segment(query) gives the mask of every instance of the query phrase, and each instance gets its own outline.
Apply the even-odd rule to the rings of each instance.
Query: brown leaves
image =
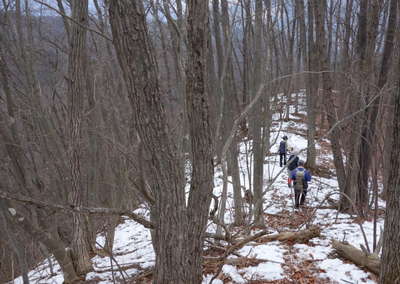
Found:
[[[285,257],[285,267],[284,265],[285,274],[288,275],[290,280],[292,281],[288,283],[305,284],[310,284],[329,283],[327,279],[320,279],[317,274],[321,273],[326,272],[316,266],[314,261],[309,259],[304,260],[297,257],[297,250],[289,247],[289,253]]]

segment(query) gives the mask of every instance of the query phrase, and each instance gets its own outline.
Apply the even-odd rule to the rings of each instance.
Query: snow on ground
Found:
[[[222,268],[222,273],[232,281],[228,283],[247,283],[251,280],[270,281],[282,279],[292,280],[287,272],[291,264],[302,268],[303,263],[312,261],[314,274],[320,281],[314,283],[376,283],[372,274],[363,270],[352,264],[332,256],[331,239],[345,240],[357,247],[361,244],[365,244],[359,225],[347,214],[338,214],[337,210],[325,209],[317,209],[314,216],[310,214],[309,225],[319,225],[322,229],[321,237],[313,239],[307,244],[295,244],[291,245],[278,242],[272,242],[261,244],[252,242],[237,251],[238,255],[263,260],[258,264],[239,268],[230,264],[225,264]],[[337,181],[333,178],[326,178],[313,176],[306,202],[310,210],[305,212],[293,210],[293,190],[287,186],[287,169],[283,170],[280,174],[279,157],[276,153],[282,136],[286,134],[289,138],[289,146],[294,147],[298,150],[305,149],[307,145],[306,137],[300,134],[306,130],[306,124],[299,122],[299,117],[290,114],[291,122],[279,121],[279,115],[274,115],[270,141],[275,144],[270,149],[271,155],[266,157],[264,168],[265,174],[264,182],[266,187],[277,177],[265,197],[264,210],[266,214],[287,216],[293,223],[280,228],[269,227],[269,221],[267,217],[266,225],[271,232],[289,230],[293,231],[304,229],[305,224],[296,223],[302,215],[308,214],[321,205],[326,196],[337,189]],[[136,275],[141,271],[154,266],[155,257],[151,242],[150,231],[131,220],[127,220],[118,226],[115,233],[114,256],[117,263],[113,262],[114,276],[117,284],[122,278],[117,266],[130,269],[124,270],[124,276],[128,278]],[[42,263],[35,269],[28,274],[33,283],[62,283],[63,279],[58,265],[53,258],[55,276],[50,276],[48,260]],[[97,283],[112,283],[113,279],[109,258],[96,256],[92,259],[95,270],[87,276],[87,280],[93,280]],[[252,171],[251,140],[240,144],[240,165],[242,185],[248,188],[251,182],[248,173]],[[233,193],[232,185],[228,183],[228,209],[224,219],[228,223],[232,222]],[[370,246],[373,238],[373,222],[364,221],[362,225]],[[328,163],[332,158],[330,153],[320,152],[321,144],[317,143],[318,159],[317,164]],[[216,169],[214,194],[219,196],[222,191],[222,184],[221,171]],[[204,276],[203,284],[208,284],[213,277],[212,273]],[[210,223],[207,230],[215,233],[216,226]],[[104,239],[101,235],[97,240],[100,245],[104,245]],[[301,159],[306,160],[306,151],[300,154]],[[224,282],[216,278],[212,283],[219,284]],[[383,220],[379,219],[378,228],[383,227]],[[21,276],[13,283],[22,283]],[[384,202],[380,201],[380,206],[384,206]],[[144,212],[143,208],[139,210],[140,214]],[[237,258],[233,255],[228,258]],[[291,112],[295,111],[292,106]]]
[[[268,280],[275,280],[284,278],[284,272],[282,266],[281,266],[284,262],[284,255],[285,249],[281,246],[280,242],[272,242],[264,244],[255,246],[245,246],[237,252],[241,255],[251,257],[251,258],[266,259],[267,261],[256,266],[252,266],[239,270],[239,272],[243,273],[246,280],[261,278],[262,279],[266,279],[266,275],[268,275]],[[230,271],[230,275],[236,273],[231,271]]]

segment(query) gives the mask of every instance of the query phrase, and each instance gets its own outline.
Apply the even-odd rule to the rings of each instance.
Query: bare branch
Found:
[[[149,229],[154,229],[154,224],[143,217],[128,210],[124,210],[112,208],[102,208],[80,207],[76,207],[72,205],[67,206],[58,204],[50,203],[24,196],[11,194],[7,192],[0,190],[0,198],[12,201],[16,201],[22,203],[39,207],[44,207],[67,212],[75,212],[85,214],[110,215],[126,216],[140,224]]]
[[[35,2],[44,6],[55,12],[63,17],[63,19],[65,18],[82,27],[88,30],[89,31],[93,32],[98,35],[111,42],[112,42],[112,39],[103,33],[100,32],[90,28],[91,27],[85,26],[84,26],[80,23],[76,21],[72,18],[67,15],[61,11],[60,11],[48,4],[44,2],[38,0],[34,0]],[[68,28],[69,27],[67,24],[66,28],[67,34],[69,33]]]

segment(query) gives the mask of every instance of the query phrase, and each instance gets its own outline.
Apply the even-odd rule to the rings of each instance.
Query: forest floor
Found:
[[[357,247],[361,244],[366,245],[360,226],[364,229],[368,245],[372,248],[373,236],[373,217],[362,220],[348,214],[339,213],[323,200],[338,189],[328,140],[322,140],[317,143],[317,160],[319,176],[312,172],[314,178],[310,184],[305,206],[299,210],[293,209],[293,191],[287,184],[287,170],[282,171],[265,196],[264,206],[266,230],[271,234],[289,231],[294,232],[315,226],[319,227],[321,231],[320,236],[303,243],[272,241],[274,242],[252,241],[228,256],[222,267],[216,263],[204,265],[204,284],[208,284],[213,277],[217,274],[214,284],[229,283],[251,283],[255,284],[268,283],[304,283],[378,283],[375,275],[337,256],[332,248],[331,239],[344,240]],[[113,258],[96,256],[93,260],[95,271],[87,275],[88,283],[151,283],[151,270],[154,265],[155,256],[152,247],[149,230],[131,220],[126,220],[116,228]],[[305,121],[303,112],[298,115],[291,115],[289,120],[282,121],[275,115],[271,135],[271,142],[276,142],[271,149],[270,153],[276,153],[280,139],[284,134],[289,137],[288,144],[300,150],[307,146]],[[62,283],[63,279],[59,266],[53,259],[55,275],[51,275],[48,261],[46,260],[28,274],[33,283]],[[240,162],[242,185],[248,189],[252,162],[250,151],[251,141],[241,143]],[[279,155],[271,154],[265,158],[265,174],[264,183],[266,188],[281,169],[279,165]],[[206,243],[206,257],[222,256],[228,244],[223,242],[218,245]],[[231,227],[231,231],[239,239],[258,233],[262,229],[256,228]],[[233,201],[232,185],[228,183],[228,208],[225,218],[227,225],[233,222]],[[216,168],[214,193],[219,196],[222,190],[221,170]],[[383,216],[381,213],[377,222],[378,234],[383,225]],[[148,217],[148,210],[140,207],[136,212]],[[214,233],[216,229],[214,224],[210,223],[207,232]],[[97,240],[100,245],[104,243],[104,237],[99,235]],[[22,283],[22,279],[18,278],[13,283]],[[383,208],[385,203],[380,200],[379,207]],[[305,151],[299,156],[305,160]],[[337,200],[338,195],[331,197]]]

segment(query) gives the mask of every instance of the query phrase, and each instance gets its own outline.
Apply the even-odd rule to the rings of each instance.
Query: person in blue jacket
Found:
[[[299,208],[299,205],[304,205],[308,187],[308,182],[312,181],[311,180],[311,175],[309,171],[304,168],[304,161],[300,160],[299,159],[298,166],[293,172],[292,170],[291,179],[292,179],[294,184],[295,198],[295,208]]]
[[[279,149],[280,163],[280,167],[283,167],[281,166],[286,165],[286,156],[288,147],[287,142],[288,138],[285,134],[282,139],[284,139],[280,142]]]

